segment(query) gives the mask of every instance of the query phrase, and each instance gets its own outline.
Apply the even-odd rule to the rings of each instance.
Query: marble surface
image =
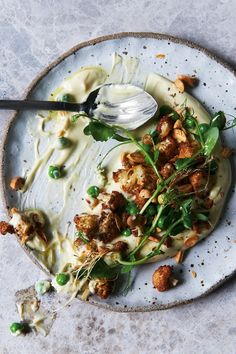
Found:
[[[21,97],[23,91],[35,76],[49,63],[78,42],[98,36],[121,31],[148,31],[168,33],[192,40],[201,45],[206,47],[236,67],[236,4],[235,0],[188,0],[158,0],[154,1],[144,0],[98,0],[94,1],[70,0],[31,0],[25,1],[1,0],[0,21],[0,97]],[[8,324],[18,318],[14,305],[14,293],[19,289],[29,286],[42,275],[21,250],[14,238],[6,237],[0,239],[0,354],[50,353],[54,354],[75,353],[89,354],[96,353],[150,353],[175,353],[179,354],[204,353],[236,353],[236,280],[232,279],[208,297],[188,305],[160,312],[144,313],[112,313],[89,305],[76,302],[60,313],[49,336],[45,338],[31,336],[14,339],[9,333]],[[1,112],[1,125],[0,134],[9,116],[7,112]],[[0,208],[0,219],[5,217]]]

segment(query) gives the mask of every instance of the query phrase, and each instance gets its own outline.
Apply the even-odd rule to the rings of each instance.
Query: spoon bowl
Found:
[[[95,102],[96,108],[91,112],[94,116],[108,124],[115,125],[119,125],[129,130],[133,130],[145,124],[149,119],[153,117],[156,112],[158,107],[157,103],[152,96],[139,87],[132,85],[109,84],[107,85],[103,85],[99,90]]]

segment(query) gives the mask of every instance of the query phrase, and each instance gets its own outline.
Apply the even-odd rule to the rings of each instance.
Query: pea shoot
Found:
[[[62,177],[61,168],[58,166],[51,165],[50,167],[49,165],[48,174],[49,176],[54,179],[58,179]]]
[[[87,193],[90,197],[94,198],[97,198],[100,193],[100,188],[96,186],[91,186],[87,189]]]
[[[70,275],[66,273],[59,273],[56,277],[56,281],[58,285],[63,286],[67,284],[70,279]]]

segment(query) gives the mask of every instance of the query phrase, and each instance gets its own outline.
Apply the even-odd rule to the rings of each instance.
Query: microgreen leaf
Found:
[[[102,278],[111,279],[116,277],[118,273],[118,271],[117,267],[112,267],[108,266],[106,262],[101,259],[95,264],[90,274],[91,277],[94,278]]]
[[[160,118],[167,115],[171,117],[175,121],[179,119],[179,114],[169,106],[168,105],[164,105],[160,107],[159,112],[159,116]]]
[[[219,129],[216,127],[211,127],[205,134],[205,138],[204,151],[205,155],[210,156],[214,149],[218,141],[219,137]]]
[[[105,125],[103,123],[96,121],[92,121],[85,127],[84,132],[85,135],[92,135],[93,138],[97,141],[106,141],[113,137],[115,134],[115,130],[113,127]]]
[[[129,140],[129,139],[124,137],[120,135],[115,133],[112,138],[118,141],[123,142],[128,142]]]
[[[186,229],[184,225],[182,224],[184,223],[180,223],[174,227],[171,231],[170,233],[172,237],[173,236],[174,236],[180,233]]]
[[[130,273],[131,271],[135,266],[131,264],[132,265],[123,265],[121,268],[121,274],[123,274]],[[135,255],[131,255],[129,258],[130,261],[132,262],[133,260],[133,263],[136,259]]]
[[[182,159],[177,159],[175,162],[175,166],[177,171],[178,171],[192,164],[192,163],[196,163],[194,162],[196,161],[191,158],[180,158]]]
[[[103,142],[108,140],[112,138],[119,141],[126,141],[130,139],[128,139],[123,137],[116,133],[117,129],[116,128],[103,123],[98,121],[92,121],[85,127],[84,132],[84,134],[88,136],[89,135],[90,135],[97,141],[101,141]]]
[[[191,198],[186,199],[183,203],[182,202],[181,208],[184,214],[188,214],[190,212],[192,205],[193,199]]]
[[[226,122],[226,118],[224,112],[222,111],[220,111],[216,113],[213,117],[211,123],[211,127],[216,127],[220,130],[223,130],[225,126]]]
[[[191,214],[185,214],[182,219],[183,220],[183,224],[185,228],[190,229],[191,229],[192,225],[192,219]]]
[[[207,221],[209,217],[207,214],[200,213],[196,213],[198,214],[195,214],[196,219],[202,221]]]
[[[123,265],[121,268],[121,274],[125,274],[130,272],[134,267],[134,265]]]

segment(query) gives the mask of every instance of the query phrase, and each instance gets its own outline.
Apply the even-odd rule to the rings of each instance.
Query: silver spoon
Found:
[[[96,118],[109,124],[122,126],[127,129],[132,130],[138,128],[152,118],[156,112],[158,107],[157,103],[152,96],[137,86],[126,84],[106,84],[90,93],[86,101],[82,103],[63,102],[59,101],[54,102],[50,101],[13,100],[0,100],[0,109],[15,110],[30,110],[34,109],[39,110],[60,111],[81,112],[85,112],[88,116]]]

